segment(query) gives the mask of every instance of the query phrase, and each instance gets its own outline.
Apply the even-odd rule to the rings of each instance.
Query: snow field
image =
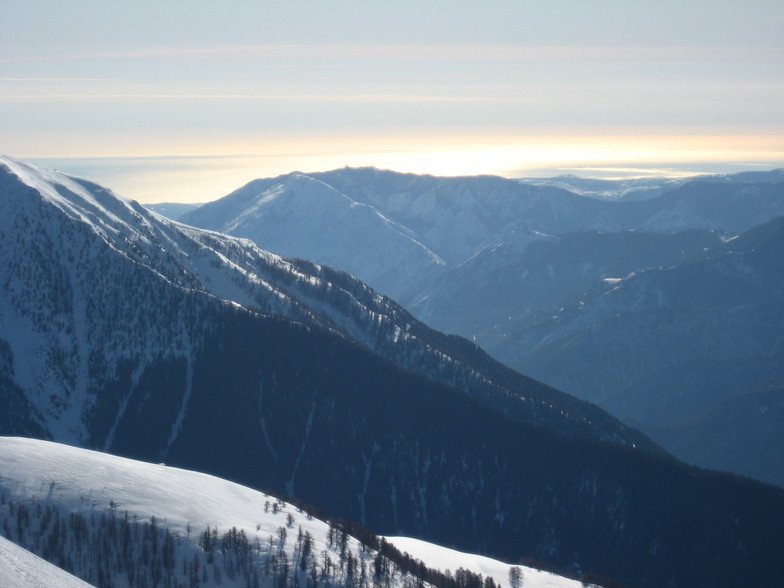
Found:
[[[126,512],[140,522],[150,522],[154,516],[157,524],[182,537],[187,537],[198,550],[199,535],[207,528],[216,529],[219,536],[233,528],[246,534],[250,542],[258,539],[264,546],[273,538],[278,542],[281,527],[287,529],[286,548],[292,558],[294,541],[300,529],[313,537],[313,552],[318,555],[329,554],[336,560],[335,548],[329,545],[329,526],[326,522],[310,517],[295,506],[260,492],[213,476],[159,464],[146,463],[46,441],[21,438],[0,437],[0,487],[7,498],[56,504],[64,512],[99,513],[111,509],[121,513]],[[421,561],[431,568],[454,572],[460,568],[491,577],[500,586],[509,587],[509,565],[483,556],[467,554],[406,537],[392,537],[386,539],[400,550]],[[527,588],[577,588],[581,583],[518,565],[522,572],[523,586]],[[364,553],[358,540],[349,537],[348,549],[355,554]],[[405,585],[402,577],[393,585]]]

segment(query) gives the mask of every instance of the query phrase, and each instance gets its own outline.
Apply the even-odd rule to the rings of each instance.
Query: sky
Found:
[[[784,3],[779,0],[549,0],[460,0],[346,0],[184,1],[0,0],[0,153],[85,176],[141,202],[213,200],[257,177],[367,165],[410,172],[444,175],[491,173],[512,177],[537,177],[567,173],[596,177],[672,175],[784,167]]]

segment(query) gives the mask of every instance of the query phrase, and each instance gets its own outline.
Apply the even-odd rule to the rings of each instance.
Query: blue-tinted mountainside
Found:
[[[784,381],[779,380],[757,387],[744,394],[732,396],[714,408],[696,418],[658,432],[654,426],[648,427],[654,436],[665,441],[673,453],[690,463],[702,463],[709,467],[737,472],[744,475],[768,480],[784,487],[784,479],[780,474],[784,467]],[[736,388],[742,390],[747,388],[743,385]]]
[[[496,355],[550,383],[597,402],[623,418],[637,424],[685,458],[740,472],[784,486],[784,467],[760,431],[779,431],[784,424],[779,411],[753,411],[753,390],[784,378],[784,217],[754,228],[704,254],[703,259],[641,272],[615,282],[607,282],[576,298],[552,315],[510,330],[506,339],[494,349]],[[715,411],[746,404],[750,407],[738,412],[738,418],[723,432],[722,420],[711,417]],[[732,452],[708,441],[719,435],[731,433],[738,443]],[[735,455],[758,453],[760,458],[743,463]],[[703,423],[709,418],[719,428],[711,432]],[[682,442],[685,437],[691,439],[693,450]]]
[[[604,200],[579,195],[557,186],[533,184],[491,176],[448,178],[397,173],[369,168],[345,169],[313,174],[296,173],[271,179],[255,180],[231,194],[182,216],[182,222],[255,240],[263,248],[285,255],[304,258],[348,271],[380,291],[406,304],[421,296],[430,279],[444,271],[457,266],[511,232],[535,231],[555,235],[589,229],[604,231],[637,230],[670,233],[696,228],[714,230],[730,236],[784,213],[783,183],[696,181],[679,184],[655,198],[633,201]]]
[[[580,571],[594,571],[639,586],[741,584],[776,585],[777,563],[784,540],[784,492],[776,488],[687,466],[659,452],[646,439],[598,410],[500,367],[468,342],[429,330],[392,303],[345,274],[268,254],[249,242],[168,222],[96,185],[4,159],[0,184],[1,302],[2,375],[0,389],[5,406],[16,406],[17,414],[3,413],[3,427],[28,428],[21,432],[212,473],[253,486],[299,497],[345,519],[361,521],[380,533],[412,535],[515,560],[524,555]]]
[[[235,193],[190,213],[185,221],[253,238],[263,247],[319,261],[329,250],[329,262],[366,279],[382,291],[393,295],[421,320],[439,329],[471,339],[514,368],[588,400],[601,403],[636,426],[640,424],[669,447],[661,428],[709,414],[719,403],[776,377],[781,361],[754,325],[766,323],[783,330],[774,309],[754,308],[763,315],[744,316],[718,311],[703,327],[694,321],[694,305],[667,327],[655,322],[641,329],[608,331],[597,308],[619,296],[606,293],[626,290],[627,278],[649,271],[683,266],[688,274],[694,263],[722,250],[722,242],[784,213],[783,170],[669,181],[600,181],[566,177],[543,180],[516,181],[495,177],[442,178],[390,172],[370,168],[344,169],[315,174],[297,174],[252,182]],[[368,229],[380,239],[371,243],[361,237],[361,221],[355,218],[332,233],[333,221],[315,206],[301,206],[301,183],[320,187],[307,193],[332,211],[329,201],[340,200],[347,207],[372,207],[392,225],[439,258],[439,263],[410,263],[410,257],[397,256],[397,246],[381,239],[382,230]],[[729,289],[700,287],[697,273],[681,285],[711,297],[729,296]],[[738,283],[733,299],[717,304],[741,306],[747,283]],[[703,463],[734,470],[733,460],[722,461],[719,452]],[[743,357],[714,349],[721,342],[745,350]],[[754,474],[779,483],[783,476],[760,467]],[[645,396],[662,398],[657,410],[637,398]],[[590,333],[593,337],[584,354],[579,342]],[[328,241],[330,246],[313,245],[314,234]],[[658,415],[677,416],[679,422],[662,422]],[[634,306],[616,311],[627,314],[641,309]],[[565,312],[575,321],[566,326]],[[747,451],[763,449],[749,445]]]
[[[420,298],[410,304],[411,310],[437,328],[469,333],[490,350],[504,346],[516,329],[556,315],[563,306],[577,302],[594,289],[617,281],[645,268],[666,267],[703,257],[706,251],[723,243],[716,233],[704,230],[692,230],[682,233],[664,234],[641,231],[604,232],[588,231],[550,235],[529,231],[508,233],[460,265],[433,279]],[[517,348],[503,356],[514,365]]]

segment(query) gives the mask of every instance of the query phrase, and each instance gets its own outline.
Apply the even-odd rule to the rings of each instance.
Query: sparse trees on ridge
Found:
[[[284,523],[265,540],[259,535],[250,538],[245,530],[233,527],[221,533],[216,525],[208,526],[191,538],[192,525],[188,523],[186,535],[172,531],[166,522],[154,517],[144,521],[111,503],[104,511],[91,508],[89,512],[64,512],[54,503],[35,499],[10,499],[0,491],[0,531],[5,537],[71,573],[100,588],[123,584],[131,588],[183,588],[217,586],[249,588],[328,588],[340,586],[353,588],[498,588],[493,579],[461,568],[452,573],[433,570],[361,526],[343,521],[329,520],[324,542],[326,548],[317,553],[316,541],[311,532],[298,525],[295,540],[291,541],[296,518],[279,499],[268,503],[264,511],[286,512]],[[521,588],[523,584],[522,568],[512,567],[509,572],[510,588]],[[313,518],[306,508],[296,510],[309,520]]]

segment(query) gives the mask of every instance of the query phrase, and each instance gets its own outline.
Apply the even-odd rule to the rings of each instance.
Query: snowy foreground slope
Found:
[[[246,586],[246,576],[240,577],[240,564],[232,561],[228,538],[250,545],[251,581],[270,582],[276,568],[279,580],[284,560],[289,581],[314,579],[345,585],[358,581],[363,571],[370,586],[380,555],[349,536],[343,556],[337,532],[330,542],[330,525],[279,499],[215,477],[159,464],[150,464],[45,441],[0,437],[0,494],[2,498],[0,521],[2,532],[32,551],[52,554],[52,520],[58,519],[48,507],[58,511],[61,519],[81,513],[88,527],[108,528],[107,519],[119,528],[129,520],[142,527],[141,535],[149,535],[155,526],[173,539],[160,538],[162,547],[172,541],[174,558],[170,576],[181,585],[193,585],[191,562],[212,549],[204,543],[207,528],[219,539],[215,544],[213,569],[206,564],[197,579],[200,586],[217,585],[214,569],[218,569],[221,586]],[[407,537],[389,538],[390,543],[431,567],[454,573],[460,568],[492,578],[498,585],[509,586],[509,566],[493,559],[466,554]],[[0,543],[0,585],[5,586],[84,586],[80,581],[61,581],[48,566],[29,563],[35,557]],[[65,558],[71,561],[76,573],[97,584],[98,579],[118,585],[134,585],[126,573],[113,575],[110,562],[96,577],[88,577],[95,566],[80,561],[73,544]],[[517,565],[522,574],[524,587],[578,587],[582,583]],[[391,562],[387,563],[388,577],[381,585],[416,586],[417,577],[403,573]],[[14,584],[14,578],[29,568],[41,582]],[[226,571],[234,566],[234,581]],[[355,562],[353,572],[348,571],[350,560]],[[161,575],[166,573],[166,564],[162,564]],[[128,533],[140,533],[133,526]],[[147,558],[154,563],[154,553]]]
[[[90,585],[4,538],[0,535],[0,586],[7,588],[88,588]]]

